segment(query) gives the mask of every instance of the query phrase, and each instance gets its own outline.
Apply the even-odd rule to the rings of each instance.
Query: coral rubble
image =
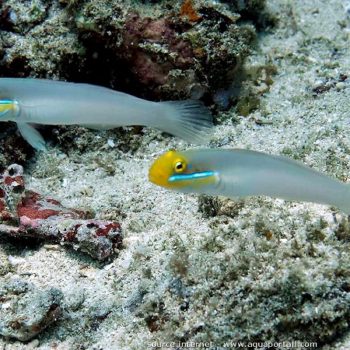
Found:
[[[250,24],[239,23],[240,11],[246,11],[247,7],[232,6],[233,12],[221,4],[210,1],[183,1],[171,6],[166,2],[162,2],[151,12],[152,5],[118,0],[111,1],[57,2],[48,3],[40,0],[21,4],[12,0],[6,0],[1,6],[0,26],[2,30],[0,39],[3,49],[1,62],[2,75],[52,77],[77,81],[87,81],[118,88],[154,99],[200,98],[204,95],[212,96],[217,89],[227,87],[235,77],[235,72],[248,54],[254,38],[254,27]],[[260,6],[255,10],[261,12],[264,1],[258,1]],[[248,5],[249,11],[253,12],[255,7]]]
[[[60,202],[52,198],[43,196],[35,192],[25,190],[22,167],[14,164],[7,168],[1,177],[0,188],[0,233],[15,237],[30,237],[43,240],[47,240],[69,245],[86,253],[99,260],[104,260],[112,255],[117,248],[120,247],[122,239],[120,223],[115,222],[87,219],[85,212],[63,207]]]
[[[63,296],[60,290],[53,288],[49,288],[42,290],[27,282],[20,280],[5,280],[0,282],[0,297],[2,305],[0,309],[0,333],[3,337],[16,339],[22,341],[27,341],[34,337],[59,318],[61,314],[60,304]]]

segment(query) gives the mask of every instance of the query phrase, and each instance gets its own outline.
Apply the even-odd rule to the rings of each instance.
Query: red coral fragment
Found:
[[[82,224],[77,224],[75,225],[73,230],[69,231],[65,234],[63,238],[64,240],[65,241],[70,242],[74,242],[75,238],[76,238],[77,232],[80,226],[81,228]]]
[[[43,209],[38,202],[39,198],[40,200],[40,195],[32,191],[28,191],[26,195],[18,204],[17,208],[17,212],[19,217],[25,216],[31,220],[38,219],[46,219],[52,216],[58,215],[60,211],[52,209]]]
[[[196,22],[200,20],[201,18],[201,17],[197,12],[195,9],[191,0],[184,0],[180,10],[180,16],[188,18],[188,20],[192,22]]]
[[[4,200],[4,199],[1,198],[0,201],[0,221],[9,221],[14,219],[12,214],[8,212],[6,204]]]
[[[0,232],[13,237],[33,237],[45,240],[62,243],[73,246],[101,261],[106,259],[112,255],[116,250],[120,248],[122,241],[121,228],[120,224],[115,222],[87,219],[89,213],[79,210],[66,208],[58,201],[50,197],[46,197],[38,193],[31,191],[26,191],[24,187],[23,175],[23,168],[14,164],[7,168],[0,176]]]
[[[57,205],[61,206],[61,203],[58,201],[54,199],[49,197],[50,198],[46,198],[46,201],[55,205]]]
[[[102,228],[100,224],[100,226],[96,231],[96,235],[99,236],[108,236],[111,230],[121,231],[121,227],[120,224],[116,223],[110,223],[106,225],[102,225],[104,226]]]
[[[35,192],[31,191],[26,191],[24,196],[18,204],[17,207],[17,215],[20,217],[24,216],[32,220],[39,219],[46,219],[50,217],[59,215],[64,217],[75,218],[83,218],[85,213],[79,211],[68,209],[62,206],[60,202],[54,199],[50,198],[46,198]]]
[[[24,181],[22,176],[18,176],[10,177],[12,176],[8,176],[4,177],[4,183],[6,186],[10,186],[18,188],[18,187],[23,188],[24,188]]]

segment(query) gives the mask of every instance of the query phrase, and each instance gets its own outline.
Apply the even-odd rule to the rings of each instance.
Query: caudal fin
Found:
[[[209,142],[209,136],[211,129],[213,126],[212,116],[209,110],[201,101],[193,100],[186,100],[184,101],[168,101],[159,103],[164,109],[164,117],[162,118],[161,125],[156,126],[164,131],[179,137],[191,143],[199,143],[201,144]]]

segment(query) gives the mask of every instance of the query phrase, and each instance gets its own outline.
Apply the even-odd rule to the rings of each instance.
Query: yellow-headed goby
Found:
[[[208,139],[208,133],[212,125],[212,117],[208,110],[201,102],[196,100],[153,102],[107,88],[94,85],[37,79],[25,78],[0,78],[0,121],[15,121],[23,137],[35,148],[41,150],[45,150],[45,142],[40,134],[35,128],[35,124],[50,125],[79,125],[94,129],[104,130],[122,126],[138,125],[152,127],[162,130],[192,143],[206,143]]]
[[[350,185],[316,171],[298,162],[282,156],[276,156],[254,151],[237,149],[195,149],[181,152],[172,150],[167,152],[154,161],[149,171],[149,180],[155,184],[170,189],[182,192],[224,196],[232,198],[239,198],[251,196],[266,196],[294,201],[311,202],[335,206],[345,213],[350,215]]]

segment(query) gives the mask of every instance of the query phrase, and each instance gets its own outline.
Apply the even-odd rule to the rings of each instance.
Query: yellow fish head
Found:
[[[156,185],[171,189],[190,191],[202,186],[214,183],[217,179],[217,174],[213,171],[206,169],[202,169],[197,165],[193,164],[190,158],[184,153],[171,150],[162,155],[154,161],[149,171],[149,180]]]

